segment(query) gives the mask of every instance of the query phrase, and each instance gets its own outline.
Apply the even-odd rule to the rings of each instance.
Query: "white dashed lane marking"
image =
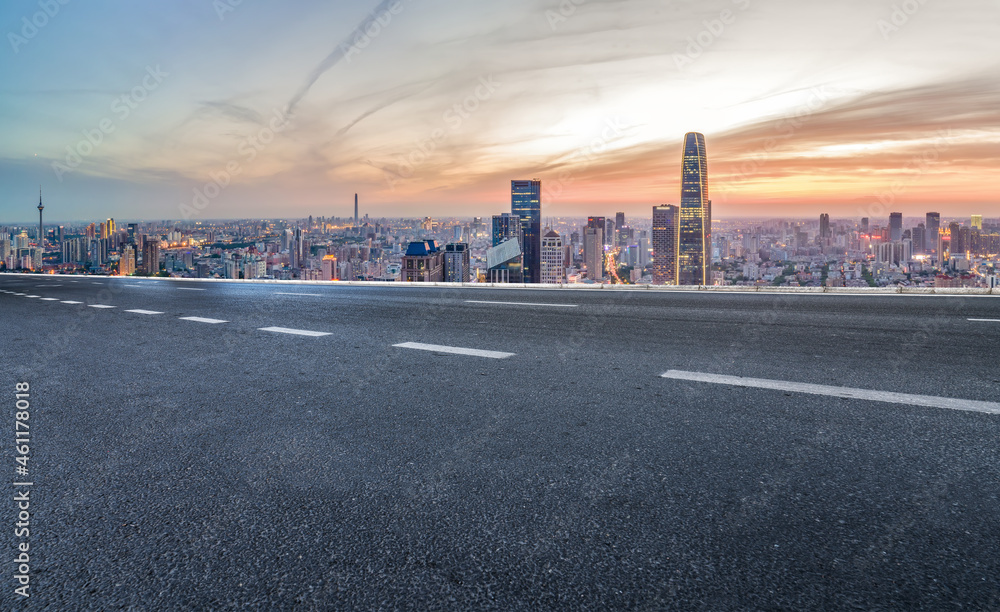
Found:
[[[92,304],[88,306],[92,308],[105,309],[111,309],[116,308],[115,306],[98,304]]]
[[[473,356],[496,359],[503,359],[511,357],[516,354],[510,353],[494,351],[449,346],[425,344],[421,343],[408,342],[392,345],[395,347],[452,354]]]
[[[982,319],[970,318],[969,321],[976,322],[991,322],[1000,323],[1000,319]]]
[[[275,295],[279,295],[300,296],[306,296],[321,297],[321,294],[301,293],[290,293],[276,292]]]
[[[76,305],[81,304],[83,303],[79,301],[63,301],[60,303]]]
[[[154,311],[139,309],[133,309],[131,310],[126,310],[126,312],[147,315],[159,315],[165,313],[158,311]]]
[[[493,301],[465,300],[465,303],[498,305],[521,306],[548,307],[567,308],[574,308],[579,306],[576,304],[562,304],[540,303],[529,303],[513,302]]]
[[[179,290],[200,291],[204,291],[207,289],[199,288],[180,287],[176,288]]]
[[[41,299],[41,301],[58,301],[58,298],[50,298],[44,297],[39,299]]]
[[[331,334],[327,332],[320,332],[307,330],[303,330],[279,327],[267,327],[265,328],[259,328],[260,331],[264,331],[278,333],[294,335],[298,335],[316,337],[326,336]]]
[[[191,321],[196,322],[210,324],[217,324],[226,323],[229,321],[216,319],[199,317],[180,317],[181,320]]]
[[[1000,403],[879,391],[804,383],[721,375],[705,373],[670,370],[662,375],[663,378],[687,381],[780,391],[891,403],[994,414],[1000,415]]]

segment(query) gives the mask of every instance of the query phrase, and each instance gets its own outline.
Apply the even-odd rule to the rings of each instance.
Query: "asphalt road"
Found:
[[[0,365],[6,418],[2,471],[14,477],[14,383],[27,380],[31,385],[32,579],[28,609],[252,609],[745,610],[749,609],[996,610],[1000,604],[1000,414],[663,378],[668,371],[745,377],[962,400],[1000,403],[1000,297],[730,294],[267,285],[0,275]],[[13,592],[15,503],[6,502],[0,512],[5,537],[1,609],[26,606]],[[428,351],[397,346],[406,342],[444,347]],[[499,353],[454,355],[456,348]]]

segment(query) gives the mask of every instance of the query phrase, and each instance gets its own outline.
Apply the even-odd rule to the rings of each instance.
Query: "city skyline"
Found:
[[[946,216],[1000,215],[995,189],[985,178],[998,164],[1000,86],[994,77],[1000,7],[981,1],[918,4],[910,13],[858,1],[818,7],[783,1],[647,2],[557,4],[521,0],[506,5],[385,2],[368,6],[310,3],[301,10],[227,2],[194,6],[63,5],[31,27],[37,4],[5,5],[0,12],[9,48],[0,58],[8,82],[0,97],[6,116],[15,118],[0,151],[0,177],[13,188],[0,195],[0,216],[14,219],[39,182],[65,212],[53,210],[53,221],[109,216],[142,219],[190,218],[216,219],[340,213],[358,192],[374,217],[453,216],[471,208],[486,214],[506,200],[504,183],[517,176],[538,177],[547,187],[541,199],[549,214],[587,216],[597,205],[647,216],[650,206],[674,203],[680,177],[663,171],[662,158],[681,145],[679,134],[698,130],[713,142],[713,196],[716,219],[827,212],[836,217],[880,216],[865,210],[881,207],[915,215],[934,209]],[[283,46],[256,44],[264,31]]]

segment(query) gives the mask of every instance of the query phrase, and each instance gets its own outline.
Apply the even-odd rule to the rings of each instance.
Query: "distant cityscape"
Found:
[[[359,214],[360,198],[355,194],[353,216],[310,216],[306,219],[250,219],[227,221],[96,222],[45,227],[40,191],[38,225],[0,227],[0,271],[48,273],[326,281],[346,280],[468,283],[713,285],[811,287],[1000,287],[1000,218],[943,218],[936,211],[905,218],[902,212],[891,212],[887,218],[832,219],[827,213],[811,220],[778,219],[713,221],[705,137],[697,132],[684,137],[680,204],[654,206],[650,218],[626,218],[626,214],[544,218],[541,179],[510,181],[511,210],[488,217],[456,218],[373,219]]]

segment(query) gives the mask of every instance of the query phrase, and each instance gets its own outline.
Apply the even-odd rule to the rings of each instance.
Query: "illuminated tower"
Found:
[[[970,225],[972,228],[982,230],[983,220],[983,215],[971,215],[971,223]]]
[[[682,187],[680,213],[680,229],[678,259],[678,284],[687,285],[707,285],[707,268],[710,263],[707,240],[710,233],[707,222],[708,208],[708,177],[706,148],[704,135],[700,133],[686,133],[682,162]]]
[[[44,207],[42,201],[42,197],[41,188],[40,186],[39,197],[39,202],[37,208],[39,212],[39,221],[38,244],[41,249],[43,245],[44,236],[43,223],[43,211]]]
[[[35,258],[35,269],[40,269],[42,264],[44,253],[44,240],[43,217],[43,211],[44,207],[42,203],[41,185],[40,187],[38,208],[39,214],[39,222],[38,241],[37,254]]]

